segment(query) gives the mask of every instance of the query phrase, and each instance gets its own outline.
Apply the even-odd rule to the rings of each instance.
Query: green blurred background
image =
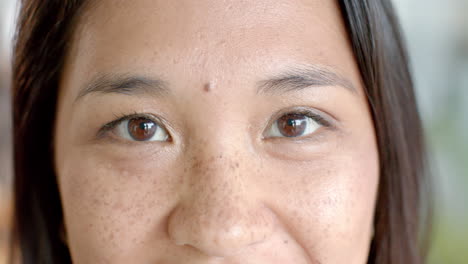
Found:
[[[404,31],[412,61],[412,67],[421,114],[424,122],[431,152],[431,158],[430,163],[433,174],[435,210],[430,258],[430,263],[468,263],[468,104],[468,0],[394,0]]]
[[[430,163],[433,174],[435,211],[429,263],[468,263],[468,93],[468,0],[394,0],[406,38],[412,63],[412,69],[415,80],[419,106],[426,130],[431,154]],[[17,0],[0,0],[0,264],[5,263],[4,250],[8,227],[5,216],[9,214],[8,200],[12,169],[11,156],[11,126],[9,94],[10,55],[12,32]]]

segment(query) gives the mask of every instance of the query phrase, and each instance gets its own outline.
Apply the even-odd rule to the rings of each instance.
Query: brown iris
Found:
[[[306,128],[307,124],[307,116],[302,114],[287,114],[280,117],[277,121],[278,129],[281,134],[286,137],[296,137],[301,136],[304,132]]]
[[[156,132],[158,126],[155,122],[147,118],[134,118],[129,120],[128,123],[128,131],[130,135],[134,140],[139,141],[144,141],[148,140],[152,137],[153,137]]]

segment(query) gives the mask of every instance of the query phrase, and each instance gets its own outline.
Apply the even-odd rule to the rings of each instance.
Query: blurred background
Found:
[[[435,209],[432,237],[432,244],[429,263],[468,263],[468,87],[468,6],[468,0],[393,0],[401,21],[409,49],[420,109],[426,130],[431,154],[431,163],[433,173]],[[8,220],[11,210],[9,205],[11,193],[10,189],[12,173],[11,140],[11,113],[10,90],[11,41],[13,34],[14,18],[17,11],[16,0],[0,0],[0,264],[5,263],[5,248],[9,225]]]

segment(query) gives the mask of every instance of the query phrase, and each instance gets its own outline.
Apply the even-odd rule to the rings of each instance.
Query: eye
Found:
[[[288,113],[275,120],[265,133],[265,137],[271,138],[278,137],[287,137],[289,138],[306,136],[313,133],[321,127],[325,125],[323,118],[315,114],[301,113]]]
[[[127,140],[136,141],[169,141],[169,135],[166,129],[150,118],[145,116],[131,116],[129,117],[125,117],[113,122],[106,126],[117,136],[123,138]]]

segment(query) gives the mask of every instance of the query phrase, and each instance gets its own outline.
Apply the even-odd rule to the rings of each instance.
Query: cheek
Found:
[[[141,251],[141,243],[150,236],[156,238],[163,235],[164,220],[176,201],[175,192],[176,183],[174,170],[170,170],[167,164],[156,164],[149,162],[141,162],[116,160],[108,156],[88,151],[76,151],[64,154],[62,165],[58,169],[58,175],[67,231],[68,242],[74,259],[84,260],[87,258],[95,260],[103,256],[110,256],[121,255],[123,250],[127,252]]]
[[[267,199],[273,202],[273,207],[282,219],[296,235],[309,253],[325,263],[364,263],[367,258],[371,236],[379,172],[376,148],[370,143],[371,147],[366,146],[353,148],[353,151],[337,151],[311,162],[296,165],[276,166],[271,175],[277,175],[275,182],[271,187],[272,193],[278,195]],[[297,174],[286,173],[293,171]]]

